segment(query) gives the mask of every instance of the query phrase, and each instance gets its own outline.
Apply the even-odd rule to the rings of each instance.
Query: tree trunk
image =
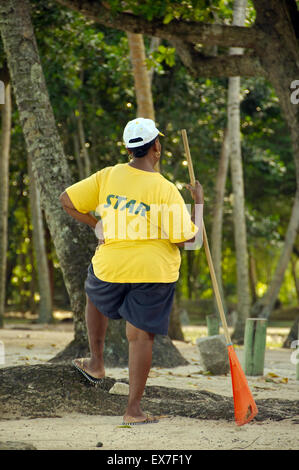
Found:
[[[249,251],[249,273],[250,285],[252,300],[254,302],[256,302],[257,298],[256,287],[257,283],[256,266],[256,262],[254,256]]]
[[[137,108],[137,117],[149,118],[150,119],[155,120],[155,115],[151,89],[151,85],[148,71],[146,65],[146,57],[143,36],[139,34],[127,33],[130,51],[130,56],[133,70]]]
[[[88,228],[72,220],[62,209],[59,199],[59,195],[65,188],[71,184],[70,173],[57,130],[43,74],[36,42],[30,16],[30,6],[27,0],[0,0],[0,30],[15,95],[28,154],[32,159],[32,169],[37,182],[41,198],[41,202],[54,243],[69,295],[74,316],[75,343],[81,343],[84,351],[88,349],[84,312],[85,306],[85,294],[83,288],[89,262],[96,245],[96,238]]]
[[[44,224],[45,232],[45,240],[47,256],[48,263],[48,267],[50,283],[52,306],[54,303],[54,265],[52,255],[52,241],[48,226],[47,225],[44,220],[43,226]]]
[[[35,294],[37,290],[36,284],[36,271],[34,268],[34,264],[35,259],[34,254],[34,247],[32,242],[28,248],[29,253],[28,253],[30,261],[32,268],[31,275],[31,279],[29,288],[30,290],[29,305],[29,309],[31,313],[31,314],[35,315],[37,312],[37,303],[35,299]],[[28,234],[29,238],[32,239],[33,237],[32,231],[30,230]]]
[[[220,158],[216,180],[215,191],[215,200],[213,214],[213,218],[211,234],[211,252],[217,281],[225,312],[227,311],[223,293],[222,272],[222,238],[223,216],[223,205],[227,175],[229,160],[229,148],[228,131],[226,128],[224,132],[221,151]],[[215,295],[214,297],[214,308],[219,314]]]
[[[250,309],[250,298],[248,268],[247,238],[246,233],[245,210],[245,205],[243,177],[240,132],[240,77],[229,77],[228,104],[228,125],[231,173],[233,190],[233,212],[235,239],[237,274],[237,283],[238,315],[237,320],[232,338],[239,343],[243,341],[246,319],[248,317]],[[236,0],[234,6],[234,25],[240,26],[244,24],[246,11],[247,0]],[[242,50],[238,48],[231,48],[231,54],[242,54]]]
[[[171,339],[175,340],[184,341],[184,335],[181,326],[177,297],[175,296],[173,305],[170,318],[170,322],[169,326],[168,335]]]
[[[299,278],[297,277],[296,268],[298,260],[299,259],[293,260],[291,257],[291,266],[292,274],[296,291],[297,297],[298,303],[299,301]]]
[[[4,86],[4,92],[5,104],[1,105],[1,134],[0,149],[1,153],[0,160],[0,328],[4,327],[5,298],[6,282],[6,268],[7,246],[7,231],[8,209],[9,185],[9,166],[10,146],[11,124],[11,86],[8,81]]]
[[[90,162],[89,153],[87,149],[85,144],[86,144],[85,134],[83,122],[83,114],[82,103],[80,100],[78,105],[79,109],[77,116],[78,132],[81,149],[84,165],[84,177],[87,177],[91,175],[91,166]]]
[[[40,196],[32,170],[31,154],[28,154],[28,164],[29,186],[30,201],[31,217],[33,229],[32,236],[33,234],[33,240],[39,291],[40,298],[39,305],[39,315],[38,319],[39,323],[49,323],[53,321],[52,312],[52,301],[51,288],[45,240],[42,212],[40,202]]]
[[[160,45],[161,39],[157,37],[152,37],[151,40],[149,53],[151,54],[158,49],[159,45]],[[149,80],[150,82],[150,87],[152,84],[154,73],[154,69],[152,66],[148,71]]]
[[[74,153],[77,165],[79,177],[80,181],[81,180],[85,178],[85,173],[84,168],[82,162],[82,158],[80,152],[80,147],[78,135],[74,129],[72,139],[73,137],[73,145]]]

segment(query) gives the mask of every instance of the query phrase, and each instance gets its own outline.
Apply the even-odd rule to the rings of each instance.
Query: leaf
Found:
[[[267,375],[267,377],[276,377],[274,378],[280,377],[278,375],[272,372],[269,372]]]
[[[27,344],[26,347],[26,349],[30,349],[29,350],[33,348],[34,346],[34,344]]]
[[[265,387],[257,385],[253,385],[253,386],[255,389],[264,390],[276,390],[273,388],[269,387]]]
[[[131,426],[129,425],[119,425],[115,427],[119,428],[131,428]]]
[[[163,22],[165,24],[167,24],[171,22],[173,18],[174,18],[172,13],[169,13],[164,17]]]

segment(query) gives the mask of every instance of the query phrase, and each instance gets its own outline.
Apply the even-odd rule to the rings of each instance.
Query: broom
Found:
[[[251,421],[257,415],[258,410],[248,385],[246,378],[235,351],[230,336],[220,294],[212,260],[210,252],[209,245],[205,228],[203,221],[203,242],[207,259],[216,300],[225,336],[230,366],[233,393],[235,420],[237,425],[241,426]],[[187,136],[186,130],[182,129],[182,136],[188,164],[189,173],[191,185],[194,187],[195,183],[195,179],[193,167]]]

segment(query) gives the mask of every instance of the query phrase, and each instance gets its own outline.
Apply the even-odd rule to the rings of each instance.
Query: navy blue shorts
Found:
[[[169,319],[174,297],[176,282],[170,283],[113,283],[103,281],[96,277],[91,263],[89,266],[87,278],[85,282],[85,290],[90,300],[101,313],[112,319],[119,319],[123,318],[134,326],[145,331],[156,334],[167,335],[168,331]]]

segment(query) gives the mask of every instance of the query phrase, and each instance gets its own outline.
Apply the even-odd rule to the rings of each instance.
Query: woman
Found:
[[[96,383],[105,376],[103,356],[104,342],[108,319],[126,319],[126,333],[129,344],[129,394],[128,403],[123,420],[123,424],[140,424],[157,422],[157,418],[148,416],[143,412],[140,405],[152,360],[152,348],[155,334],[167,335],[169,319],[181,260],[178,246],[182,247],[187,242],[194,242],[198,237],[198,228],[191,219],[180,194],[175,185],[164,178],[155,168],[161,154],[160,133],[151,119],[137,118],[126,125],[123,136],[125,145],[132,157],[131,162],[108,167],[69,187],[60,197],[63,208],[73,217],[95,229],[99,221],[89,212],[96,211],[100,216],[103,229],[104,242],[99,245],[89,267],[85,287],[87,298],[86,317],[91,357],[76,359],[73,363],[88,379]],[[203,190],[198,180],[194,188],[188,185],[196,205],[203,205]]]

